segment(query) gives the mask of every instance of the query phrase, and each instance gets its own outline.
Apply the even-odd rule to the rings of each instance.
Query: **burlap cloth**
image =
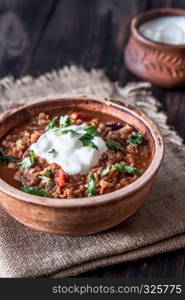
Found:
[[[163,252],[174,250],[185,246],[185,171],[184,148],[181,140],[174,131],[170,130],[166,124],[166,117],[163,113],[159,113],[157,101],[153,98],[147,89],[151,86],[147,83],[132,83],[121,89],[117,84],[110,82],[103,72],[94,70],[89,73],[79,68],[74,67],[66,68],[60,71],[46,74],[36,79],[28,77],[15,81],[10,76],[0,81],[0,102],[2,111],[18,104],[28,103],[29,99],[52,94],[79,95],[92,95],[117,97],[137,106],[145,111],[159,126],[165,138],[166,146],[165,158],[150,197],[140,209],[126,221],[114,228],[105,232],[90,236],[76,237],[66,237],[47,234],[34,231],[20,224],[0,209],[0,277],[40,277],[44,276],[61,277],[72,276],[102,266],[133,260]]]

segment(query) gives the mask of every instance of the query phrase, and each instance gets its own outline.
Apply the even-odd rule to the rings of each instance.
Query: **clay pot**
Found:
[[[161,8],[163,9],[151,10],[151,11],[142,13],[134,18],[131,23],[131,35],[126,46],[124,54],[125,59],[125,63],[127,67],[131,72],[140,77],[160,87],[169,88],[180,86],[185,84],[185,45],[173,45],[165,44],[153,41],[146,38],[140,33],[139,34],[138,28],[141,24],[159,17],[166,16],[185,16],[185,10],[180,9],[166,8]]]
[[[137,180],[126,187],[111,193],[99,196],[89,198],[67,199],[56,199],[36,196],[25,193],[17,189],[0,179],[0,202],[3,208],[13,217],[20,222],[34,229],[57,234],[70,235],[83,235],[95,233],[105,230],[118,224],[134,213],[142,204],[150,192],[154,180],[157,172],[160,166],[164,150],[163,140],[161,135],[155,124],[143,113],[135,108],[114,99],[102,99],[82,97],[71,97],[67,98],[51,98],[38,101],[20,108],[11,110],[0,117],[0,139],[11,129],[22,124],[40,112],[48,112],[66,110],[73,110],[84,109],[91,112],[95,115],[99,111],[127,122],[143,132],[146,136],[149,142],[151,149],[151,164],[145,173]]]

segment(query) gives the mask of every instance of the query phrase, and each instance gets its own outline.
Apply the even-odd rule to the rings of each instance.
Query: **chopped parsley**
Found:
[[[98,149],[95,143],[92,141],[95,136],[99,136],[101,135],[99,131],[98,133],[96,126],[92,125],[84,129],[85,133],[80,136],[79,133],[72,129],[66,129],[64,130],[60,128],[56,128],[54,131],[55,134],[59,136],[61,135],[65,135],[66,134],[71,133],[76,136],[79,136],[79,139],[82,143],[84,147],[90,147],[95,149],[98,150]]]
[[[96,196],[96,182],[95,177],[93,173],[89,173],[88,176],[88,184],[86,186],[88,189],[88,197]]]
[[[65,128],[71,125],[71,121],[68,115],[64,115],[66,116],[61,116],[60,119],[59,124],[60,122],[60,127]]]
[[[7,164],[11,162],[16,162],[17,160],[17,158],[12,156],[3,155],[2,150],[1,148],[0,151],[0,164]]]
[[[51,184],[52,184],[52,179],[49,177],[45,175],[46,176],[42,175],[44,176],[39,176],[40,179],[43,180],[46,185],[47,186]]]
[[[56,154],[57,152],[54,148],[50,150],[47,152],[50,154]]]
[[[50,123],[46,126],[46,130],[51,129],[58,126],[58,116],[55,116]]]
[[[129,173],[137,175],[137,176],[141,176],[143,173],[138,169],[137,168],[122,164],[123,163],[116,163],[112,166],[115,168],[120,172],[125,173]]]
[[[115,151],[122,150],[122,145],[120,143],[113,140],[107,140],[106,143],[107,147],[110,149]]]
[[[83,130],[86,132],[78,139],[82,142],[82,143],[84,147],[90,147],[95,149],[98,150],[98,149],[95,143],[92,141],[95,136],[99,136],[101,135],[99,131],[98,133],[96,126],[92,125]]]
[[[29,152],[31,157],[34,158],[36,157],[36,155],[34,151],[35,150],[30,150]]]
[[[108,165],[107,167],[103,169],[100,175],[101,175],[101,177],[105,176],[109,173],[110,169],[110,168]]]
[[[52,173],[52,172],[48,170],[49,171],[47,171],[41,176],[38,177],[43,180],[46,185],[47,186],[51,184],[52,184],[52,179],[50,177]]]
[[[24,181],[23,180],[22,185],[23,185],[21,189],[23,192],[39,196],[48,196],[49,194],[47,189],[40,189],[37,187],[28,187]]]
[[[61,135],[68,134],[68,133],[72,133],[74,135],[79,135],[75,130],[69,129],[65,129],[67,130],[62,130],[61,133]]]
[[[19,161],[19,165],[20,165],[22,169],[26,169],[30,167],[35,163],[35,159],[36,155],[34,151],[33,150],[29,150],[30,156],[25,158],[20,162]]]
[[[48,170],[49,171],[46,171],[43,175],[48,177],[52,175],[52,171]]]
[[[82,135],[79,139],[82,143],[84,147],[90,147],[95,149],[98,150],[98,148],[94,142],[91,140],[94,139],[90,136],[89,135],[87,132],[86,134]]]
[[[130,137],[128,141],[132,144],[136,146],[141,144],[145,144],[146,142],[146,140],[141,132],[132,132]]]
[[[64,130],[58,129],[56,129],[55,131],[54,129],[54,133],[59,136],[62,135],[69,134],[67,133],[72,133],[74,135],[78,135],[78,134],[75,130],[69,129]]]
[[[22,169],[26,169],[31,167],[35,162],[35,158],[33,157],[27,157],[25,158],[19,163]]]
[[[90,126],[83,130],[87,131],[85,132],[87,133],[93,137],[97,136],[101,136],[100,132],[98,131],[96,126],[94,125],[90,125]]]

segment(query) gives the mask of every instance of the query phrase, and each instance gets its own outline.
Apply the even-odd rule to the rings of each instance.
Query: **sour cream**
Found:
[[[185,17],[183,16],[166,16],[158,18],[157,18],[151,21],[144,23],[143,24],[139,26],[139,32],[145,37],[153,41],[162,43],[176,45],[185,44]]]
[[[50,163],[56,163],[61,166],[64,171],[70,175],[79,174],[77,173],[84,174],[88,172],[90,168],[97,165],[99,160],[104,152],[107,151],[107,147],[103,139],[98,136],[93,138],[92,142],[97,146],[98,150],[94,148],[88,147],[83,146],[82,142],[79,140],[79,136],[72,134],[74,133],[68,132],[67,134],[59,135],[56,134],[56,127],[55,129],[51,129],[42,134],[36,143],[33,143],[30,148],[32,150],[39,156],[45,159]],[[84,135],[86,126],[87,125],[83,124],[81,125],[72,125],[66,128],[60,129],[61,131],[66,130],[73,130],[80,135]]]

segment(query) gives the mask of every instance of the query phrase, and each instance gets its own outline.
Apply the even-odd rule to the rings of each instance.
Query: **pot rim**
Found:
[[[65,97],[56,95],[58,96],[41,98],[36,102],[35,101],[18,108],[15,108],[6,112],[0,116],[0,124],[2,123],[16,113],[20,111],[23,111],[28,108],[36,106],[39,104],[46,104],[53,101],[58,101],[63,100],[67,102],[69,100],[85,101],[92,100],[101,104],[110,105],[115,109],[124,109],[125,112],[140,120],[149,131],[154,141],[155,147],[155,153],[153,158],[148,168],[141,177],[132,183],[125,187],[110,193],[89,198],[88,197],[67,199],[53,198],[41,197],[25,193],[12,186],[0,178],[0,191],[3,193],[23,202],[35,204],[43,206],[61,208],[68,208],[93,206],[97,206],[114,202],[120,200],[133,194],[144,187],[149,181],[153,179],[159,168],[161,164],[164,154],[164,143],[163,138],[158,128],[153,121],[140,110],[130,105],[116,99],[110,98],[100,98],[92,96]]]
[[[143,12],[137,15],[132,19],[131,24],[131,32],[136,39],[143,43],[147,45],[164,49],[164,48],[168,49],[170,48],[175,50],[176,49],[185,49],[185,44],[181,44],[177,45],[164,43],[158,42],[153,41],[141,34],[138,29],[138,25],[139,25],[145,22],[145,18],[147,22],[148,21],[150,20],[147,18],[154,16],[154,18],[149,19],[151,20],[156,18],[159,16],[185,16],[185,9],[181,9],[166,7],[168,8],[161,8]]]

